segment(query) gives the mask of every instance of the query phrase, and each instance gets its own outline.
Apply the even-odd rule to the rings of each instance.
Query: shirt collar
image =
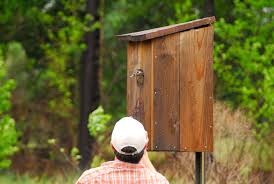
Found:
[[[127,168],[132,169],[141,168],[145,168],[145,166],[141,163],[136,164],[132,163],[125,162],[121,161],[116,158],[115,159],[115,160],[103,163],[102,166],[108,166],[118,168]]]

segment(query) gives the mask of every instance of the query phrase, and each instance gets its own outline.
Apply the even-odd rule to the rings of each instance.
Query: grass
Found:
[[[71,184],[75,183],[79,175],[75,174],[72,174],[66,177],[65,177],[61,175],[50,177],[43,176],[45,177],[31,176],[26,174],[24,175],[16,175],[13,173],[3,173],[1,174],[0,175],[0,183],[3,184]]]

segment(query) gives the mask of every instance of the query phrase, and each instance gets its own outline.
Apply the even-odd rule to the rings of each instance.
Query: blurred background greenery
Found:
[[[207,154],[207,183],[271,183],[271,177],[273,158],[274,66],[273,68],[274,52],[274,1],[266,0],[142,0],[135,1],[128,0],[0,0],[0,183],[74,183],[84,167],[95,167],[104,161],[114,159],[109,143],[109,136],[114,122],[126,114],[126,44],[117,40],[114,35],[183,22],[212,15],[216,16],[214,52],[214,92],[215,96],[214,113],[214,154]],[[192,183],[194,178],[193,153],[150,153],[151,158],[157,169],[167,177],[171,183]],[[91,69],[91,74],[83,69]],[[82,149],[90,149],[86,154]],[[90,135],[85,138],[85,133]]]

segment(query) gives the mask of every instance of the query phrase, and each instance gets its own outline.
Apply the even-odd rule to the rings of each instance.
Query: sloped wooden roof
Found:
[[[180,32],[187,30],[204,26],[211,24],[215,22],[215,18],[213,15],[212,17],[208,17],[191,21],[184,23],[177,24],[153,29],[136,32],[119,35],[116,36],[121,40],[130,41],[142,41],[159,37],[175,33]]]

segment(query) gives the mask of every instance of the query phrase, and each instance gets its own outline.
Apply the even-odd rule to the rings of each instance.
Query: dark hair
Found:
[[[119,153],[114,149],[114,153],[118,160],[130,163],[132,163],[136,164],[140,162],[141,158],[142,158],[144,153],[144,149],[139,153],[132,155],[127,155]],[[134,153],[136,150],[137,149],[131,146],[127,146],[122,149],[123,152],[128,153]]]

